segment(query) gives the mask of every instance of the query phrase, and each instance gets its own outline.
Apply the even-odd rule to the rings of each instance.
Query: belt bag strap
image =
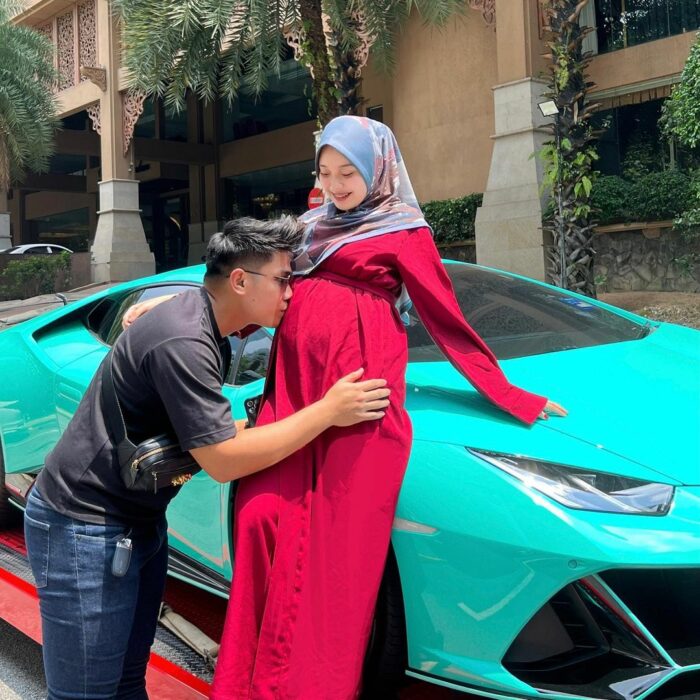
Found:
[[[110,351],[102,364],[101,386],[103,399],[103,408],[109,429],[116,443],[118,458],[120,465],[129,464],[136,447],[127,436],[125,423],[117,395],[113,377],[112,363],[113,351]]]

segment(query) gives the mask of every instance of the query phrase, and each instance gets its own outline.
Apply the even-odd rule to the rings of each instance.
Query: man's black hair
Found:
[[[227,277],[234,268],[250,265],[259,265],[268,262],[277,251],[292,252],[300,245],[303,227],[294,216],[285,215],[277,219],[264,221],[246,217],[231,220],[226,223],[222,232],[217,233],[212,236],[207,246],[205,279],[217,276]]]

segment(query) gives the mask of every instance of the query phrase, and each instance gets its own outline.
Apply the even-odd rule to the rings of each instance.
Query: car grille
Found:
[[[607,700],[633,700],[654,687],[658,687],[648,698],[654,700],[689,697],[700,699],[700,673],[689,671],[671,678],[675,671],[674,664],[686,667],[700,662],[700,569],[639,570],[612,570],[576,581],[555,594],[535,615],[523,629],[506,653],[502,663],[513,675],[543,692],[560,692]]]

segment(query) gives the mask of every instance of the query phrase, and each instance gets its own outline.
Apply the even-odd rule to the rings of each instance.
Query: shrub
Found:
[[[689,207],[694,198],[690,177],[675,168],[661,172],[652,172],[636,180],[630,192],[629,206],[638,221],[655,221],[675,218]]]
[[[676,218],[693,205],[696,199],[691,179],[687,174],[675,169],[658,172],[652,172],[630,181],[617,176],[604,176],[599,178],[594,185],[591,196],[592,204],[598,212],[598,221],[600,225],[637,221],[656,221]]]
[[[52,293],[59,288],[64,289],[70,284],[71,262],[70,254],[66,252],[59,255],[29,256],[16,260],[10,261],[0,276],[0,298],[9,299],[21,299],[42,294]]]
[[[591,193],[591,205],[597,212],[597,217],[601,225],[619,223],[632,220],[628,207],[627,201],[632,184],[619,176],[600,176],[594,184]]]
[[[431,201],[421,205],[426,220],[432,228],[435,234],[435,242],[439,244],[474,238],[475,234],[475,221],[476,211],[482,202],[482,194],[474,193],[459,198]]]

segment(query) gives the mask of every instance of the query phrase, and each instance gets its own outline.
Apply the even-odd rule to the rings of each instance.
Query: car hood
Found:
[[[511,382],[561,404],[570,412],[566,418],[552,417],[528,427],[491,406],[447,362],[410,364],[407,375],[408,391],[407,404],[413,418],[416,439],[444,442],[529,456],[647,479],[658,479],[690,485],[700,485],[700,332],[669,324],[661,324],[644,339],[502,361],[501,366]]]

